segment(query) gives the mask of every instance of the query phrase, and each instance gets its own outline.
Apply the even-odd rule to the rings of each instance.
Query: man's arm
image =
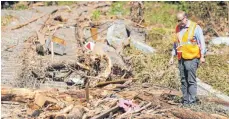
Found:
[[[170,65],[174,63],[174,57],[176,54],[176,44],[174,42],[173,47],[171,54],[171,57],[169,61],[169,63]]]
[[[195,33],[196,39],[201,51],[201,55],[200,60],[201,63],[205,63],[205,58],[204,57],[206,53],[206,47],[204,38],[202,29],[201,28],[198,24],[195,30]]]
[[[206,53],[206,48],[205,41],[202,29],[201,28],[199,25],[197,25],[195,31],[195,33],[196,39],[201,51],[201,56],[204,56]]]
[[[175,56],[176,54],[176,44],[174,42],[172,52],[171,51],[171,56]]]

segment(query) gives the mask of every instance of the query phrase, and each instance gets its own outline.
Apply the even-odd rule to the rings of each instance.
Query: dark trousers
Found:
[[[196,73],[199,63],[199,59],[195,58],[196,59],[188,60],[183,59],[179,60],[179,66],[181,81],[181,89],[183,96],[183,103],[186,104],[192,103],[196,101],[197,90]]]

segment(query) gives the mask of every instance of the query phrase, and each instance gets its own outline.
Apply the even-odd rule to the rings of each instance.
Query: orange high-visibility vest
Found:
[[[189,59],[200,58],[201,54],[200,56],[200,49],[198,45],[196,40],[194,39],[194,35],[195,29],[197,25],[197,23],[190,21],[190,23],[189,27],[182,36],[180,33],[180,30],[178,24],[176,27],[176,40],[174,41],[177,45],[177,52],[182,52],[181,56],[182,56],[183,59]]]

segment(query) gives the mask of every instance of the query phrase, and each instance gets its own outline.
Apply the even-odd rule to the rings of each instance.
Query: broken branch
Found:
[[[45,15],[42,15],[36,18],[32,19],[25,23],[21,24],[18,25],[10,29],[13,30],[18,29],[23,27],[39,19],[40,18],[41,18],[47,14],[43,14]]]
[[[90,119],[102,119],[110,115],[111,111],[114,115],[115,111],[116,113],[120,108],[118,105],[114,107],[105,112],[98,115]]]
[[[119,80],[111,81],[101,82],[96,85],[96,87],[100,87],[110,84],[117,84],[124,83],[129,80],[124,79],[123,80]]]

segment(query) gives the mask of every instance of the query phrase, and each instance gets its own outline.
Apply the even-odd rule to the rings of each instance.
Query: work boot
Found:
[[[201,100],[200,99],[196,97],[196,102],[197,104],[201,104]]]
[[[186,108],[190,107],[190,104],[188,103],[182,103],[181,108]]]
[[[197,105],[201,104],[201,103],[200,99],[196,97],[196,100],[192,102],[189,102],[190,105]]]

